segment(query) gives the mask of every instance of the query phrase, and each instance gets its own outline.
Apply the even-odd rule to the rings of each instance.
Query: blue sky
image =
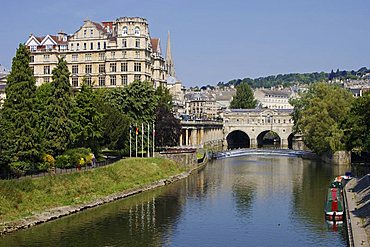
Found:
[[[235,0],[188,0],[184,1],[166,0],[147,0],[133,1],[119,0],[115,1],[75,0],[47,1],[31,1],[17,0],[15,1],[3,1],[0,5],[1,36],[0,41],[0,63],[9,69],[18,43],[26,41],[30,33],[37,35],[54,34],[61,30],[71,34],[78,29],[86,18],[99,22],[115,19],[122,16],[139,16],[148,19],[152,37],[159,37],[162,41],[162,50],[165,51],[167,30],[171,31],[171,46],[178,77],[186,86],[212,84],[237,78],[254,77],[295,72],[329,71],[333,69],[358,69],[363,66],[370,67],[370,0],[364,0]]]

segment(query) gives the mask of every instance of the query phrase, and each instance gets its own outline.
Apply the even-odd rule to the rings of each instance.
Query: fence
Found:
[[[90,170],[95,168],[100,167],[106,166],[114,163],[123,158],[121,157],[118,157],[114,158],[108,159],[101,161],[95,163],[97,164],[93,165],[89,165],[81,167],[65,168],[66,169],[58,168],[52,169],[48,171],[41,172],[37,171],[30,171],[29,174],[18,176],[10,173],[0,174],[0,179],[4,180],[17,179],[34,178],[52,175],[61,174],[67,174],[84,171]]]

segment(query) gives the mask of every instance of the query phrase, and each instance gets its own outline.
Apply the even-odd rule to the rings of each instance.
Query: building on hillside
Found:
[[[217,112],[217,108],[215,98],[210,94],[203,92],[189,92],[185,94],[185,114],[189,116],[193,119],[198,120],[214,119],[218,117]]]
[[[231,102],[236,93],[236,89],[232,88],[222,88],[217,89],[213,90],[213,94],[215,98],[217,109],[218,112],[221,112],[227,109],[229,109],[230,105]]]
[[[340,85],[344,88],[345,88],[351,92],[354,97],[362,97],[365,92],[370,91],[370,80],[362,79],[364,80],[356,80],[348,81]]]
[[[26,43],[31,52],[31,58],[30,65],[33,70],[37,85],[51,81],[52,71],[56,66],[59,58],[64,58],[67,62],[70,73],[71,71],[70,81],[71,85],[76,88],[80,88],[84,80],[86,84],[96,87],[121,87],[129,84],[136,80],[141,81],[145,80],[150,81],[157,87],[160,85],[166,85],[167,76],[165,59],[162,55],[160,45],[160,39],[156,38],[151,38],[148,23],[146,19],[138,17],[122,17],[113,21],[98,23],[89,20],[85,20],[83,24],[74,34],[70,35],[60,31],[57,35],[48,35],[41,37],[31,34]]]
[[[254,96],[255,98],[258,102],[258,106],[263,107],[261,108],[276,109],[293,109],[293,106],[289,103],[289,99],[293,97],[294,97],[295,93],[291,90],[283,90],[263,89],[256,89],[254,92]]]

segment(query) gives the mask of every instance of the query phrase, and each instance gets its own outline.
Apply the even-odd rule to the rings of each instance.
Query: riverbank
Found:
[[[29,179],[5,181],[0,181],[0,234],[2,235],[19,229],[26,228],[48,221],[78,212],[85,209],[93,207],[167,184],[188,176],[195,168],[190,170],[185,167],[168,160],[159,158],[149,158],[147,159],[124,159],[108,167],[104,167],[80,173],[59,175],[34,179]]]
[[[369,174],[359,179],[354,178],[346,184],[344,193],[345,193],[347,220],[348,232],[349,238],[349,242],[350,246],[370,246],[370,189],[370,176]]]

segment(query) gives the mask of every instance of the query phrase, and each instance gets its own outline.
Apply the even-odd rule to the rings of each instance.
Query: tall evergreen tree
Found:
[[[236,94],[232,101],[230,105],[230,108],[235,109],[248,109],[255,108],[257,103],[255,99],[254,98],[253,92],[249,85],[245,82],[241,82],[236,88]]]
[[[158,101],[157,103],[155,127],[156,129],[156,146],[173,146],[178,145],[179,135],[180,137],[181,126],[180,121],[174,117],[173,111],[172,96],[167,88],[161,86],[157,88],[156,93]]]
[[[34,109],[35,96],[36,86],[32,71],[29,65],[30,57],[30,53],[25,45],[20,44],[12,63],[12,69],[7,79],[6,98],[1,112],[0,127],[0,162],[3,168],[9,168],[9,165],[15,165],[23,163],[22,167],[18,167],[21,171],[24,167],[24,163],[31,165],[37,163],[40,157],[39,151],[39,141],[37,129],[37,115]],[[12,168],[18,169],[16,166]]]
[[[156,134],[156,146],[174,146],[178,145],[178,143],[181,131],[181,127],[180,120],[175,118],[172,112],[171,113],[171,108],[168,108],[165,104],[161,104],[157,109],[156,114],[156,122],[155,126],[156,130],[155,136]]]
[[[77,147],[82,147],[91,148],[95,152],[97,152],[99,148],[103,130],[102,121],[103,117],[102,113],[98,111],[97,106],[97,97],[96,92],[93,91],[91,86],[83,84],[81,90],[75,98],[75,106],[73,110],[72,118],[75,124],[74,133],[75,131],[74,146]]]
[[[71,111],[73,107],[71,88],[69,81],[69,73],[66,61],[59,59],[57,67],[52,72],[52,79],[50,91],[50,97],[47,98],[44,103],[43,112],[41,113],[43,121],[41,123],[41,128],[42,144],[44,152],[53,155],[58,155],[64,152],[71,144],[73,140],[73,136],[72,132],[73,126],[73,122],[71,119]]]

